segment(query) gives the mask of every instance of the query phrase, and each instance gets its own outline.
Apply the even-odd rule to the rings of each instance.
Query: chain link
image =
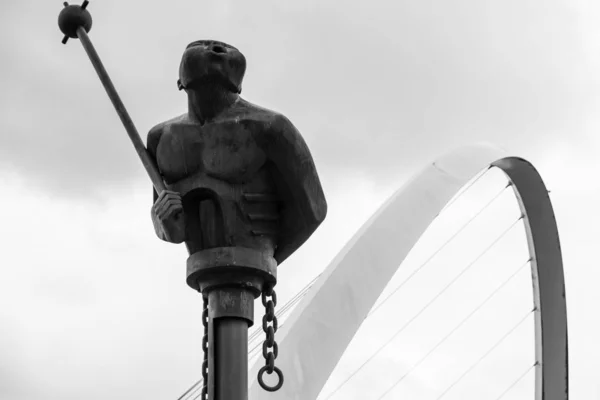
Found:
[[[258,377],[259,383],[263,389],[272,392],[279,390],[283,384],[283,374],[281,370],[275,366],[275,360],[278,355],[278,346],[275,340],[275,334],[278,328],[278,322],[275,313],[275,307],[277,304],[277,297],[272,285],[266,285],[262,294],[262,303],[265,308],[265,314],[262,321],[263,330],[267,336],[262,347],[262,352],[265,359],[265,365],[259,370]],[[263,380],[263,376],[265,372],[270,375],[275,371],[278,376],[278,383],[274,386],[267,385]]]
[[[207,400],[208,390],[208,326],[208,297],[203,295],[203,305],[202,322],[204,329],[204,333],[202,343],[202,348],[204,355],[202,366],[202,371],[203,385],[201,395],[201,400]]]

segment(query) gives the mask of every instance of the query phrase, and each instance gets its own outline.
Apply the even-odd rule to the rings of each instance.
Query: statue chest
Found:
[[[242,183],[252,179],[253,175],[263,166],[266,160],[265,154],[257,145],[251,132],[242,124],[231,121],[215,124],[207,124],[202,126],[189,124],[172,125],[165,127],[157,148],[157,164],[165,180],[170,183],[179,181],[199,172],[204,173],[209,176],[227,181],[231,183]]]

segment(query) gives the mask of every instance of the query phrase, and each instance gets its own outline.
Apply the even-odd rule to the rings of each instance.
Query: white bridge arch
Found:
[[[255,381],[251,384],[249,398],[257,400],[315,400],[355,334],[385,287],[409,252],[441,210],[466,183],[484,169],[494,167],[502,169],[511,181],[523,214],[530,254],[534,290],[536,359],[535,400],[568,400],[568,352],[566,307],[562,258],[555,217],[546,187],[536,169],[524,159],[508,156],[500,149],[487,145],[470,145],[448,153],[427,166],[396,192],[362,227],[333,260],[298,306],[278,333],[279,353],[277,364],[285,374],[285,385],[277,392],[265,392]],[[260,362],[253,366],[250,376],[256,376]],[[404,229],[398,234],[398,225]]]

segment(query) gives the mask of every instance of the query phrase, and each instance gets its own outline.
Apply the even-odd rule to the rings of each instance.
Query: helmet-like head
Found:
[[[179,89],[193,89],[198,86],[209,83],[218,83],[222,84],[229,90],[236,93],[241,93],[241,87],[246,67],[246,60],[242,53],[234,47],[219,41],[209,40],[201,40],[190,43],[184,52],[180,66],[178,85]]]

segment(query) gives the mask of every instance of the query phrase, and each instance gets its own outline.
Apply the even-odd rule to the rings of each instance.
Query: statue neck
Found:
[[[191,119],[203,124],[213,119],[236,102],[240,98],[238,94],[227,90],[221,85],[216,85],[208,84],[192,90],[188,90],[188,114]]]

